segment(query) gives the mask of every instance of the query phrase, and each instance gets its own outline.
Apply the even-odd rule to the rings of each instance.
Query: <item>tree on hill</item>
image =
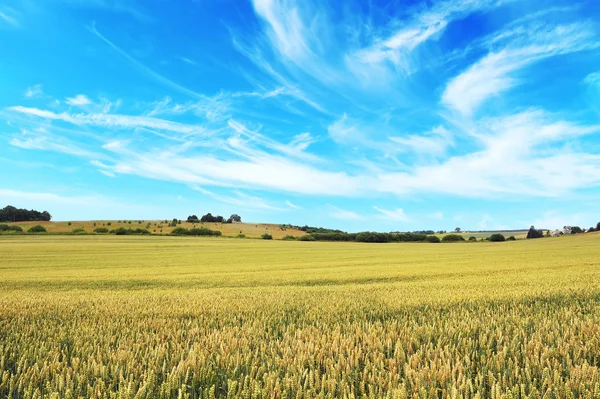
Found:
[[[233,222],[238,222],[238,223],[242,221],[241,216],[240,216],[237,214],[232,214],[229,219]]]
[[[199,221],[198,217],[195,215],[190,215],[189,217],[188,215],[187,222],[192,223],[198,223]]]
[[[35,221],[50,221],[52,217],[47,211],[40,212],[35,210],[20,209],[10,205],[0,210],[0,222],[12,222]]]
[[[572,226],[571,229],[571,234],[580,234],[584,232],[581,228],[582,227],[576,226]]]
[[[529,230],[526,238],[528,239],[541,238],[543,237],[543,232],[540,230],[536,230],[534,226],[532,225]]]
[[[205,222],[209,223],[213,222],[214,223],[222,223],[224,220],[223,216],[214,216],[210,213],[206,213],[208,214],[202,216],[200,220],[201,222]]]

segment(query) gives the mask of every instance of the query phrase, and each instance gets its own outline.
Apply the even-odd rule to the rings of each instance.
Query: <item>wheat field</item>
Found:
[[[590,235],[499,243],[453,244],[378,244],[299,242],[151,236],[0,236],[0,398],[489,398],[600,398],[600,235]]]

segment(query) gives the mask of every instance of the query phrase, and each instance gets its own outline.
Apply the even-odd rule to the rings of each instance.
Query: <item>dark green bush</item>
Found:
[[[73,235],[74,234],[86,234],[86,232],[84,228],[83,227],[79,227],[72,230]]]
[[[509,236],[507,239],[507,241],[516,241],[516,238],[513,236]]]
[[[189,231],[188,230],[187,228],[181,227],[177,227],[171,231],[171,235],[187,235]]]
[[[462,235],[454,234],[448,234],[443,237],[441,241],[444,242],[460,242],[465,241],[465,239]]]
[[[23,232],[23,229],[19,226],[14,225],[0,224],[0,232]]]
[[[356,235],[356,241],[358,242],[377,243],[384,243],[389,242],[389,238],[387,234],[386,233],[370,232],[361,232]]]
[[[245,238],[247,237],[243,234],[241,233],[237,235],[236,238]]]
[[[493,242],[502,242],[506,241],[506,239],[504,235],[499,233],[495,233],[490,236],[490,241]]]
[[[477,238],[474,236],[470,236],[472,237],[469,237],[468,241],[472,241],[473,242],[477,241]]]
[[[28,231],[28,233],[46,233],[47,231],[44,227],[40,225],[38,225],[31,227]]]
[[[307,235],[302,236],[297,240],[302,241],[316,241],[315,236],[314,238],[311,234],[307,234]]]
[[[439,237],[434,235],[431,235],[426,237],[425,242],[432,243],[440,243],[441,241]]]
[[[223,232],[219,231],[215,231],[205,228],[195,228],[189,229],[182,227],[177,227],[171,231],[171,235],[177,235],[182,236],[180,235],[199,236],[221,236]]]
[[[296,238],[296,237],[291,235],[287,235],[283,237],[283,240],[295,240]]]
[[[94,229],[94,232],[100,234],[107,234],[109,231],[109,229],[104,227],[101,227]]]
[[[219,231],[214,231],[207,228],[200,227],[202,228],[193,228],[189,230],[188,235],[195,236],[221,236],[223,232]]]
[[[119,235],[149,235],[150,233],[147,229],[138,228],[134,229],[121,227],[116,229],[110,230],[111,235],[112,234]]]
[[[269,233],[265,233],[260,237],[264,240],[271,240],[273,239],[272,235],[268,234]]]

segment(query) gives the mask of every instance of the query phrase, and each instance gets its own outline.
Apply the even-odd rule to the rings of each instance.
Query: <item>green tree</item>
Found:
[[[491,235],[489,240],[492,242],[502,242],[506,241],[506,239],[504,235],[499,233],[496,233]]]

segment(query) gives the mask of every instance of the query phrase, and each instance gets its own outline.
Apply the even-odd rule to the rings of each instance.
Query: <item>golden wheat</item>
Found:
[[[448,244],[375,244],[288,242],[223,239],[185,239],[173,237],[0,237],[0,398],[560,398],[600,398],[600,278],[598,236],[589,236],[502,243]]]

